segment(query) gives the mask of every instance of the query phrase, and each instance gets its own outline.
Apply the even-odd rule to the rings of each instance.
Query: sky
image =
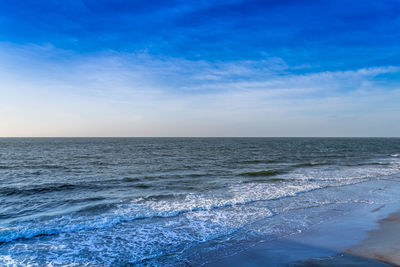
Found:
[[[0,137],[26,137],[177,136],[274,136],[278,137],[313,136],[366,136],[400,137],[400,0],[262,0],[149,0],[143,1],[129,0],[0,0]]]

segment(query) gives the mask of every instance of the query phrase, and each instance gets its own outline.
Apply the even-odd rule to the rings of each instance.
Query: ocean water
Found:
[[[104,266],[149,265],[170,266],[206,264],[209,258],[226,256],[263,240],[291,235],[363,205],[378,205],[399,200],[400,172],[400,139],[391,138],[136,138],[2,138],[0,144],[0,265]]]

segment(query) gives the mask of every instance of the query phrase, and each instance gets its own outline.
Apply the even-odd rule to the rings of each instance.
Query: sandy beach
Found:
[[[394,265],[400,266],[400,211],[391,214],[386,218],[379,221],[379,229],[368,231],[368,237],[359,244],[350,248],[346,251],[350,254],[366,258],[368,258],[380,261]]]
[[[317,225],[306,231],[284,238],[277,238],[272,241],[265,241],[251,248],[225,258],[216,260],[210,260],[206,266],[400,266],[400,207],[398,203],[393,203],[386,205],[372,205],[364,207],[329,221]]]
[[[336,255],[328,257],[314,258],[293,264],[295,266],[363,266],[400,266],[400,240],[399,236],[400,228],[400,210],[378,221],[378,228],[367,232],[367,237],[357,244]]]

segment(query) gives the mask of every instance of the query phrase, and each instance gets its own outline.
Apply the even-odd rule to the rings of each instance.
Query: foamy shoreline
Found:
[[[222,259],[210,259],[205,266],[308,266],[344,266],[348,265],[357,266],[400,266],[400,204],[397,200],[391,203],[367,205],[312,227],[306,231],[283,238],[277,238],[272,241],[265,241],[251,248]]]

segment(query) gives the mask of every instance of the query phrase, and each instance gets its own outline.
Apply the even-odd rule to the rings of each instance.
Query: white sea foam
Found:
[[[65,216],[47,219],[43,223],[37,220],[27,221],[21,221],[12,228],[0,229],[0,242],[6,242],[21,238],[30,238],[41,235],[49,235],[77,231],[110,227],[122,222],[144,218],[177,216],[183,213],[192,213],[198,211],[209,211],[223,209],[238,205],[245,205],[252,202],[294,196],[299,193],[326,187],[346,185],[385,175],[389,175],[399,171],[400,161],[392,161],[390,167],[386,166],[373,165],[365,167],[349,167],[343,168],[319,167],[298,169],[278,177],[283,180],[273,183],[233,183],[227,187],[225,191],[208,192],[207,194],[188,194],[160,200],[154,199],[146,199],[142,197],[133,199],[131,203],[119,204],[116,208],[97,217],[93,217],[89,223],[86,216]]]
[[[154,199],[144,197],[134,198],[129,202],[119,204],[98,216],[71,215],[52,218],[45,221],[34,220],[18,222],[14,227],[0,230],[0,238],[5,242],[14,240],[14,242],[6,243],[0,251],[0,263],[16,262],[25,264],[34,263],[57,263],[71,266],[104,264],[109,265],[121,265],[129,263],[139,263],[173,253],[180,253],[200,243],[231,235],[244,228],[249,228],[264,234],[282,235],[302,231],[316,221],[303,213],[302,209],[314,209],[325,214],[325,207],[333,205],[364,204],[379,203],[379,197],[377,201],[366,199],[361,189],[359,193],[342,190],[331,196],[328,189],[319,195],[319,189],[354,184],[387,175],[391,175],[399,172],[400,161],[392,160],[389,165],[375,165],[342,167],[322,166],[314,166],[310,168],[298,168],[288,173],[280,174],[275,182],[250,182],[244,183],[240,180],[231,183],[223,190],[174,195],[166,198]],[[51,234],[55,235],[34,239],[29,242],[19,239]],[[373,195],[388,199],[383,190]],[[290,213],[278,220],[270,216]],[[316,193],[305,193],[311,191]],[[290,201],[285,201],[290,197]],[[120,255],[124,255],[122,260]]]

